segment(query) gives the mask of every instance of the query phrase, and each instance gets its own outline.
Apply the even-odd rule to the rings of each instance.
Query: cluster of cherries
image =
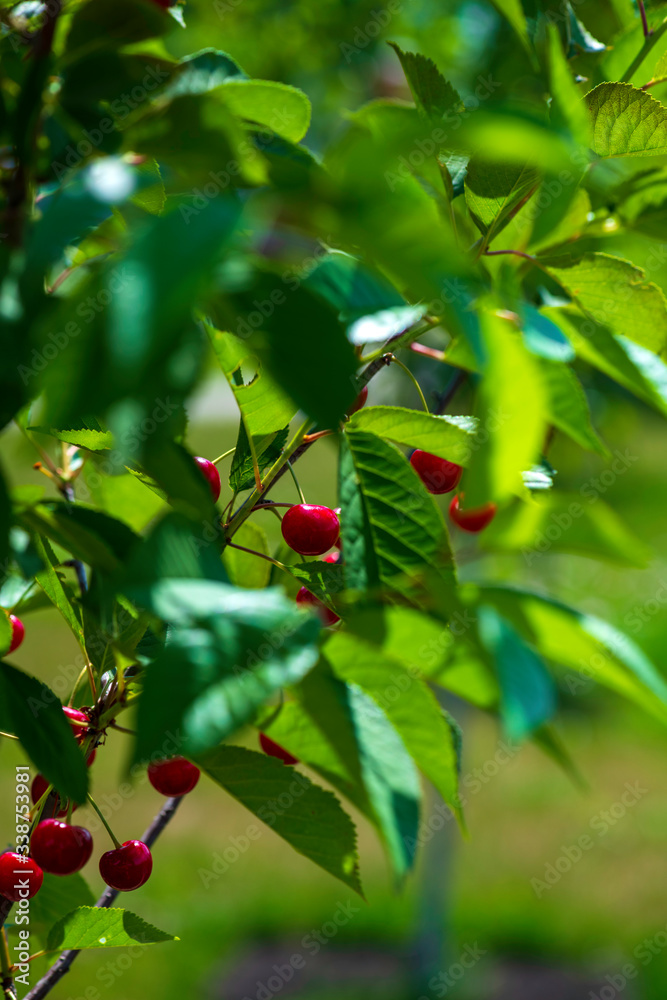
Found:
[[[51,791],[46,779],[39,773],[33,780],[31,791],[33,803],[41,806],[41,818],[31,834],[29,855],[8,851],[0,855],[0,895],[15,902],[35,895],[42,886],[44,871],[59,876],[71,875],[81,870],[90,859],[93,851],[93,838],[87,829],[62,820],[77,808],[76,804],[61,804],[57,793]],[[153,862],[149,847],[140,840],[129,840],[102,855],[99,861],[100,874],[107,885],[118,891],[129,891],[140,888],[151,875]],[[164,796],[179,797],[193,790],[199,779],[200,769],[182,757],[172,757],[148,765],[148,776],[153,787]],[[90,730],[90,719],[84,710],[64,707],[63,711],[67,717],[76,740],[81,746]],[[94,748],[87,758],[88,767],[93,763],[96,753]],[[44,819],[45,812],[52,814]]]

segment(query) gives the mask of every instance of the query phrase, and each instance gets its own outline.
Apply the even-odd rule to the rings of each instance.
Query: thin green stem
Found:
[[[0,967],[2,974],[2,985],[3,995],[9,1000],[15,1000],[16,995],[12,973],[12,966],[9,954],[8,941],[5,929],[3,926],[0,930]]]
[[[291,462],[287,460],[287,466],[290,474],[293,480],[298,493],[302,504],[306,504],[305,496],[301,487],[299,483]]]
[[[88,795],[88,800],[95,810],[112,840],[116,849],[122,846],[115,836],[104,816],[91,795]]]
[[[236,448],[237,447],[233,447],[228,450],[213,460],[212,464],[217,465],[221,461],[227,457],[235,452]]]
[[[232,542],[227,542],[227,546],[252,555],[257,556],[268,561],[282,570],[288,571],[287,567],[282,563],[274,558],[263,553],[244,547]]]
[[[656,44],[662,36],[667,30],[667,19],[665,19],[656,29],[645,38],[644,44],[628,69],[620,81],[626,83],[630,82],[635,73],[640,67]]]
[[[415,386],[419,395],[424,409],[426,413],[430,413],[428,405],[418,381],[408,367],[393,355],[390,362],[397,365],[409,376]]]

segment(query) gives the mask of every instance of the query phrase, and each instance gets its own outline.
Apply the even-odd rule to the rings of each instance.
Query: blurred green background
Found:
[[[130,956],[123,950],[82,954],[53,996],[94,999],[101,997],[225,1000],[267,1000],[267,996],[401,1000],[453,996],[466,1000],[578,1000],[664,1000],[667,990],[667,780],[664,764],[667,734],[656,722],[576,675],[562,680],[563,736],[590,787],[582,792],[536,749],[527,746],[502,761],[498,753],[503,737],[494,721],[455,702],[450,707],[464,729],[463,791],[470,834],[466,841],[438,811],[427,817],[420,870],[401,891],[395,890],[373,831],[358,820],[365,902],[287,848],[268,828],[248,847],[243,839],[254,819],[204,777],[154,850],[154,877],[121,903],[182,940]],[[407,0],[388,7],[351,0],[218,0],[187,5],[187,29],[175,28],[167,45],[176,57],[210,45],[227,51],[251,74],[301,86],[316,109],[308,144],[321,151],[345,124],[342,112],[377,96],[409,97],[396,58],[383,39],[390,38],[433,57],[447,76],[467,94],[480,74],[493,73],[512,95],[521,95],[522,68],[514,47],[510,66],[503,43],[508,30],[487,3],[446,4]],[[574,556],[544,555],[529,566],[516,556],[478,556],[473,543],[456,538],[465,577],[530,580],[550,593],[625,628],[662,669],[667,591],[666,469],[664,423],[635,401],[586,370],[582,371],[595,422],[610,448],[629,453],[628,470],[604,487],[604,497],[656,554],[648,569],[630,572]],[[94,795],[113,809],[112,824],[120,839],[137,838],[161,805],[161,797],[144,781],[114,809],[126,748],[121,734],[111,734],[94,765]],[[31,615],[24,644],[11,660],[55,686],[72,669],[77,647],[55,613]],[[212,373],[192,403],[188,448],[212,458],[235,444],[236,428],[228,391]],[[609,467],[557,435],[550,453],[560,489],[575,491]],[[334,504],[336,453],[324,440],[300,462],[299,477],[309,501]],[[579,12],[592,32],[606,42],[635,15],[629,2],[585,4]],[[5,466],[15,483],[45,482],[31,467],[37,456],[10,431],[2,439]],[[395,371],[385,371],[372,386],[371,401],[418,405],[410,385]],[[618,235],[599,245],[643,264],[653,245],[643,236]],[[10,802],[15,754],[9,741],[3,741],[0,795]],[[428,391],[442,386],[447,374],[424,361],[413,366]],[[208,874],[224,851],[233,861],[215,879]],[[103,886],[92,862],[84,872],[97,896]],[[285,478],[275,499],[294,500],[293,485]],[[284,971],[292,956],[303,956],[305,967],[292,975]],[[581,836],[588,835],[594,845],[574,861]],[[273,542],[278,541],[273,519],[262,514]],[[95,829],[96,846],[106,849],[107,835]],[[559,876],[543,888],[549,865]],[[89,808],[76,815],[94,826]],[[472,966],[459,977],[461,955]],[[427,968],[425,983],[413,973]]]

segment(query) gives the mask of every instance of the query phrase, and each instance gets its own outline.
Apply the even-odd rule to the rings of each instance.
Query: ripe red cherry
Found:
[[[282,520],[282,532],[284,540],[295,551],[302,555],[316,556],[321,555],[336,544],[340,531],[340,523],[334,510],[324,506],[304,504],[291,506]]]
[[[300,588],[296,596],[296,603],[302,607],[309,607],[316,612],[325,626],[330,626],[340,621],[340,617],[325,605],[317,596],[313,594],[304,586]]]
[[[18,902],[22,899],[32,898],[40,889],[43,881],[43,871],[33,859],[17,853],[9,851],[0,855],[0,895],[14,902]]]
[[[299,761],[285,749],[263,733],[260,733],[259,742],[262,749],[266,754],[281,760],[285,765],[295,765]]]
[[[151,783],[156,790],[164,795],[172,797],[179,797],[193,790],[200,778],[200,770],[194,765],[184,758],[178,756],[149,765],[148,770],[148,776]]]
[[[131,840],[123,843],[121,847],[107,852],[100,857],[99,866],[100,874],[107,885],[119,891],[131,891],[139,888],[145,884],[152,871],[152,855],[146,844],[137,840]]]
[[[40,822],[33,833],[30,844],[32,856],[44,871],[57,875],[64,876],[78,872],[90,859],[93,847],[92,836],[88,830],[79,826],[73,826],[55,819],[45,819]]]
[[[457,494],[452,500],[449,507],[449,514],[453,522],[459,526],[462,530],[472,533],[476,533],[481,531],[486,528],[496,514],[497,508],[495,503],[489,502],[480,507],[468,510],[461,510],[459,502],[459,497]]]
[[[456,464],[424,451],[417,449],[411,455],[410,462],[429,492],[433,494],[443,494],[451,491],[456,488],[462,476],[463,468]]]
[[[25,633],[25,628],[22,622],[17,616],[11,614],[8,616],[11,627],[11,639],[8,653],[12,653],[20,646],[23,641]]]
[[[90,725],[87,715],[82,711],[68,706],[64,706],[63,711],[69,721],[75,739],[80,743],[85,737],[86,731]]]
[[[326,556],[323,561],[330,564],[339,564],[342,560],[342,554],[339,552],[333,552]]]
[[[42,797],[50,784],[41,774],[37,774],[32,783],[31,792],[33,803],[36,804]],[[53,806],[49,808],[48,799],[42,814],[43,817],[54,816],[61,819],[67,815],[67,803],[60,809],[60,800],[54,790],[53,795],[54,795]],[[78,808],[77,804],[73,804],[73,812]]]
[[[221,482],[219,473],[215,465],[210,461],[201,457],[195,457],[195,461],[208,482],[214,502],[218,500],[221,490]]]
[[[347,409],[347,416],[350,416],[365,406],[368,396],[368,386],[365,385],[360,392],[351,406]]]

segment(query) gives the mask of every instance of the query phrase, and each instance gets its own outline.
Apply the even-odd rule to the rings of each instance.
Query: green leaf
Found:
[[[502,500],[522,489],[522,473],[534,464],[539,455],[546,428],[545,418],[548,402],[541,380],[537,359],[528,352],[509,323],[492,314],[483,314],[483,324],[487,357],[479,393],[478,412],[479,426],[469,466],[464,474],[461,489],[466,495],[466,505],[474,508],[490,500]],[[517,393],[516,386],[521,386],[521,392]]]
[[[176,96],[184,94],[202,94],[214,89],[230,79],[247,79],[246,75],[230,55],[224,52],[211,48],[206,48],[198,52],[187,56],[182,59],[172,79],[166,87],[166,93],[170,96]]]
[[[94,417],[81,422],[81,426],[64,429],[37,427],[29,427],[28,431],[50,436],[57,440],[72,444],[90,451],[102,451],[113,447],[113,437],[109,431],[104,431]]]
[[[542,554],[550,552],[571,552],[631,567],[645,567],[650,559],[650,550],[626,528],[612,509],[600,498],[599,491],[589,483],[584,485],[578,494],[543,493],[528,503],[518,503],[498,514],[480,541],[481,546],[506,551],[521,551],[527,564],[532,565]],[[628,464],[622,463],[621,474],[627,470]]]
[[[67,876],[56,876],[45,872],[41,890],[30,902],[30,930],[38,934],[45,948],[48,933],[55,923],[68,914],[76,907],[87,906],[92,907],[95,901],[95,897],[83,877],[78,873]]]
[[[289,425],[296,412],[296,406],[245,342],[232,334],[220,332],[210,325],[205,324],[214,352],[233,392],[249,433],[256,437],[278,433]]]
[[[628,261],[602,253],[588,253],[580,257],[567,256],[543,260],[545,269],[567,292],[577,304],[599,324],[603,324],[613,331],[658,354],[667,353],[667,301],[661,287],[646,280],[646,272]]]
[[[252,123],[268,127],[279,136],[291,142],[299,142],[305,135],[310,124],[311,108],[310,102],[303,92],[292,86],[268,80],[244,80],[237,78],[229,79],[214,92],[234,114]]]
[[[397,659],[393,659],[369,638],[340,631],[328,639],[323,648],[323,654],[337,676],[349,684],[356,684],[380,706],[401,737],[406,748],[423,774],[431,781],[453,811],[460,817],[458,790],[456,749],[452,732],[434,695],[425,682]]]
[[[230,468],[229,485],[234,492],[240,492],[254,488],[256,484],[253,457],[243,419],[239,429],[236,447]],[[259,436],[253,436],[252,442],[257,460],[257,465],[260,476],[273,465],[282,453],[288,437],[289,428],[286,427],[277,432],[272,432]]]
[[[525,14],[520,0],[491,0],[498,11],[498,12],[506,18],[517,35],[529,55],[534,59],[534,53],[529,38]]]
[[[162,746],[166,732],[178,732],[184,754],[200,753],[231,735],[252,718],[257,709],[284,687],[298,682],[316,664],[320,621],[301,612],[276,589],[255,591],[238,589],[213,580],[165,580],[148,589],[129,589],[129,596],[172,625],[165,646],[148,669],[138,710],[138,736],[135,748],[136,762],[148,757]]]
[[[610,377],[661,412],[667,415],[667,366],[657,355],[620,335],[616,335],[604,326],[599,325],[571,310],[556,308],[549,308],[544,310],[554,321],[562,327],[574,346],[578,356]]]
[[[483,156],[476,155],[469,161],[465,184],[466,203],[474,221],[484,238],[483,243],[486,248],[510,220],[537,189],[540,179],[539,173],[530,166],[495,162]]]
[[[223,553],[223,563],[228,574],[230,581],[234,586],[252,589],[261,589],[268,586],[271,573],[271,564],[268,560],[228,546]],[[269,555],[269,548],[266,532],[259,526],[249,520],[244,522],[234,536],[235,543],[246,548]]]
[[[495,606],[543,657],[569,668],[564,680],[570,693],[576,693],[592,679],[631,699],[662,721],[667,723],[667,685],[655,666],[628,636],[594,616],[580,613],[559,602],[517,589],[483,586],[481,590],[482,600]]]
[[[373,434],[405,446],[424,450],[461,465],[467,465],[476,426],[474,419],[469,417],[439,416],[395,406],[373,406],[364,408],[353,414],[346,426],[348,431],[360,431]]]
[[[315,785],[303,775],[273,758],[238,747],[220,746],[199,757],[196,762],[215,781],[258,817],[297,851],[360,894],[362,890],[359,878],[355,826],[333,794]]]
[[[561,329],[555,324],[531,305],[523,304],[520,311],[522,335],[524,343],[530,352],[540,357],[555,361],[569,361],[575,357],[574,349]]]
[[[479,607],[479,633],[484,645],[493,659],[500,682],[501,698],[501,712],[505,729],[510,739],[523,740],[552,717],[556,710],[556,694],[554,685],[541,660],[523,640],[509,623],[491,607]]]
[[[60,793],[80,804],[86,801],[88,786],[88,774],[83,755],[75,741],[59,700],[50,688],[35,678],[5,663],[0,663],[0,729],[16,735],[35,766]]]
[[[127,525],[82,503],[72,504],[56,501],[46,501],[29,508],[22,513],[21,520],[27,528],[37,533],[43,533],[52,541],[71,552],[74,557],[99,569],[112,572],[118,569],[137,541],[137,537]]]
[[[587,148],[591,145],[589,116],[585,105],[574,81],[571,68],[563,52],[558,29],[554,23],[548,26],[548,44],[550,79],[552,102],[552,117],[556,123],[565,122],[575,140]]]
[[[10,527],[12,515],[11,510],[11,503],[2,469],[0,467],[0,583],[3,582],[7,575],[9,563],[10,544],[9,541]]]
[[[389,42],[399,59],[415,102],[419,110],[429,118],[440,119],[451,109],[461,104],[461,98],[455,89],[442,75],[431,59],[419,53],[405,52],[395,42]]]
[[[146,487],[137,476],[129,473],[120,475],[105,475],[105,461],[103,457],[99,472],[94,462],[86,463],[83,474],[85,485],[90,493],[91,500],[101,512],[114,516],[126,524],[135,532],[142,532],[158,514],[165,511],[165,501],[152,490]]]
[[[167,11],[157,5],[152,5],[141,0],[101,0],[92,8],[86,4],[76,7],[67,36],[66,53],[69,61],[91,52],[98,53],[105,48],[115,48],[158,36],[165,33],[171,24]]]
[[[415,598],[415,587],[428,567],[438,574],[439,585],[447,594],[455,588],[453,562],[446,530],[441,514],[433,499],[405,458],[397,449],[373,434],[348,428],[341,444],[340,471],[341,528],[348,586],[353,589],[368,589],[379,584]]]
[[[48,541],[35,535],[34,542],[36,550],[46,568],[35,576],[35,580],[58,609],[81,647],[85,656],[86,652],[84,633],[80,613],[73,605],[69,596],[58,573],[59,562]]]
[[[355,685],[346,685],[324,670],[317,669],[298,686],[296,694],[302,704],[286,703],[273,724],[266,730],[269,735],[341,792],[375,824],[383,840],[396,878],[401,880],[413,866],[418,838],[421,792],[419,775],[399,736],[378,706]]]
[[[577,50],[586,53],[598,53],[605,50],[605,43],[599,41],[593,37],[580,20],[576,17],[571,3],[567,0],[564,6],[568,15],[568,36],[570,40],[570,49],[568,56],[574,56],[578,54]]]
[[[540,371],[549,399],[549,417],[554,426],[569,436],[582,447],[608,458],[610,451],[600,438],[592,425],[587,399],[582,385],[570,367],[558,361],[545,360],[540,361]]]
[[[171,511],[157,523],[147,537],[141,540],[128,562],[125,578],[127,589],[148,586],[165,579],[206,579],[229,582],[220,558],[220,548],[218,543],[219,525],[204,523],[199,527],[180,514]]]
[[[47,943],[47,951],[79,950],[97,948],[109,948],[151,944],[179,939],[174,936],[163,932],[129,911],[118,908],[101,908],[89,906],[79,906],[56,923],[48,934]]]
[[[636,88],[627,83],[602,83],[587,94],[585,99],[590,118],[593,137],[592,147],[596,155],[601,158],[614,157],[664,155],[667,151],[667,110],[647,92]]]

